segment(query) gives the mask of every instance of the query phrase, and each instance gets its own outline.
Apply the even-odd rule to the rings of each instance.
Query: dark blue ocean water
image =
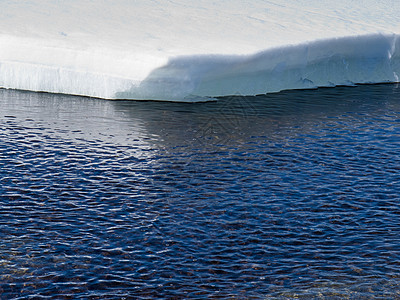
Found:
[[[400,87],[388,84],[288,92],[256,97],[227,97],[217,102],[196,104],[120,101],[109,101],[67,96],[0,90],[0,299],[27,299],[68,298],[113,299],[198,298],[277,299],[400,299]]]

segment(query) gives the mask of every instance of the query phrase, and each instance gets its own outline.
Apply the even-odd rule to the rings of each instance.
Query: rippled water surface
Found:
[[[395,85],[372,85],[359,87],[295,91],[256,97],[229,97],[213,103],[191,104],[99,100],[77,97],[0,90],[0,298],[68,298],[145,299],[164,298],[311,299],[400,299],[400,88]]]

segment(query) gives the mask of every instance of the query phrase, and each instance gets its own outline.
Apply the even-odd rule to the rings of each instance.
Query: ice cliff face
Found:
[[[60,2],[47,0],[9,1],[1,3],[0,18],[0,87],[81,95],[112,99],[116,98],[185,101],[206,100],[213,97],[234,94],[253,95],[289,89],[364,83],[389,82],[399,81],[400,73],[400,3],[394,0],[332,1],[277,1],[222,1],[200,0],[195,2],[183,1],[148,1],[108,0],[92,2],[88,0]]]

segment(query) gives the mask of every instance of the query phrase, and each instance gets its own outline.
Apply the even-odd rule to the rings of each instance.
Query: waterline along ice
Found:
[[[185,1],[134,1],[117,0],[94,3],[88,0],[60,2],[31,0],[22,2],[10,1],[3,3],[0,13],[0,87],[5,88],[89,96],[110,99],[120,99],[190,101],[203,101],[215,97],[234,94],[255,95],[285,90],[365,83],[400,82],[400,3],[388,0],[381,1],[365,0],[360,8],[358,3],[341,0],[334,3],[330,1],[266,1],[256,0],[246,4],[239,1],[220,1],[202,0],[192,4]]]

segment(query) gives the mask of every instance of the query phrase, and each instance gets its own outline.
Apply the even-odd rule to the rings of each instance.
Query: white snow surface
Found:
[[[254,95],[284,90],[364,83],[399,82],[400,74],[400,0],[247,0],[199,0],[195,1],[169,0],[24,0],[2,0],[0,6],[0,87],[7,88],[79,95],[112,99],[191,101],[201,101],[224,95]]]

